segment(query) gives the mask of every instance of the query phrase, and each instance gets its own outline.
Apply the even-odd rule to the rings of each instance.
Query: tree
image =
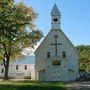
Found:
[[[90,72],[90,45],[80,45],[76,47],[78,51],[79,55],[79,68],[82,69],[87,70],[85,71]]]
[[[21,51],[22,52],[24,48],[30,47],[34,48],[34,47],[37,43],[42,37],[43,36],[41,31],[37,30],[35,30],[35,26],[34,22],[37,16],[36,15],[36,14],[32,8],[30,7],[25,6],[23,3],[14,4],[13,0],[0,0],[0,60],[2,60],[4,64],[5,69],[5,73],[4,78],[6,81],[8,78],[8,73],[9,65],[10,61],[14,60],[21,56],[22,55]]]

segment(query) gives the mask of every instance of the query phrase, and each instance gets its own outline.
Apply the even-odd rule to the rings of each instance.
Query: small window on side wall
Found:
[[[50,52],[47,52],[47,58],[51,57],[50,56]]]
[[[16,65],[16,70],[18,70],[18,65]]]
[[[27,65],[25,65],[25,70],[27,70]]]
[[[64,50],[62,53],[62,57],[66,58],[66,52]]]
[[[4,73],[4,69],[3,70],[2,68],[1,73]]]

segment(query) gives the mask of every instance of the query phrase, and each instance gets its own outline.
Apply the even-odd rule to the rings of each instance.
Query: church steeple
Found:
[[[60,22],[61,14],[59,10],[60,9],[58,9],[56,4],[54,4],[54,6],[51,12],[51,29],[60,29]]]

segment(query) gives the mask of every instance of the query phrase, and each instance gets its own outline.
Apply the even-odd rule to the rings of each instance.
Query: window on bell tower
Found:
[[[53,21],[53,23],[58,23],[58,18],[54,18]]]

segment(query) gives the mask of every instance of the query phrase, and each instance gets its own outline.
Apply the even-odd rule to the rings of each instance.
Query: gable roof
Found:
[[[44,39],[41,43],[37,48],[34,53],[35,55],[36,52],[41,46],[49,34],[50,32],[55,31],[59,31],[60,30],[61,32],[69,42],[76,52],[77,53],[78,53],[77,49],[75,47],[65,34],[63,32],[61,29],[57,29],[59,30],[53,29],[54,30],[51,29]]]

